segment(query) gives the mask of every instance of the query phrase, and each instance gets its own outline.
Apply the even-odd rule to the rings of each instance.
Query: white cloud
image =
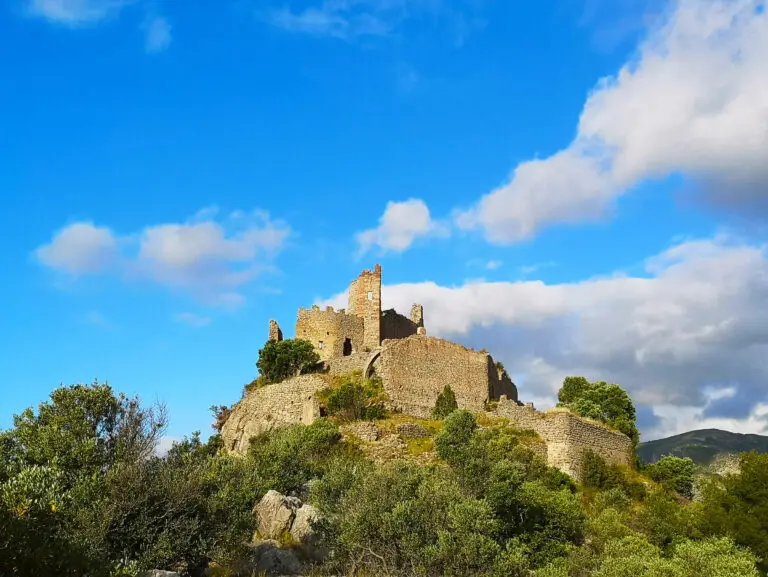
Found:
[[[172,40],[172,27],[166,18],[160,16],[156,16],[145,26],[145,50],[149,53],[154,53],[161,52],[167,49]]]
[[[389,202],[379,222],[378,227],[357,233],[356,238],[360,253],[364,253],[374,246],[378,247],[383,251],[403,252],[418,238],[433,234],[441,234],[445,232],[445,228],[431,218],[427,205],[420,199],[409,199],[402,202]]]
[[[588,221],[606,217],[616,198],[642,181],[682,173],[702,188],[710,199],[725,203],[766,202],[768,178],[768,43],[768,17],[760,0],[680,0],[664,21],[641,44],[637,58],[627,64],[614,76],[601,80],[587,100],[579,120],[577,135],[569,147],[551,156],[519,164],[508,182],[485,196],[470,210],[457,214],[456,221],[461,228],[482,228],[490,242],[508,243],[526,239],[550,224]]]
[[[50,21],[70,26],[78,26],[92,24],[116,15],[122,9],[136,0],[29,0],[28,10],[31,15],[43,18]]]
[[[111,269],[127,278],[152,281],[164,286],[187,290],[207,303],[231,308],[245,300],[236,290],[251,281],[259,273],[270,268],[272,259],[282,247],[290,233],[290,228],[284,222],[271,219],[268,213],[258,211],[216,221],[217,210],[213,207],[201,211],[187,222],[162,224],[150,226],[135,234],[118,237],[109,228],[99,228],[88,222],[75,223],[56,233],[50,243],[37,249],[35,255],[40,263],[53,270],[79,276]]]
[[[768,249],[740,243],[723,236],[712,239],[683,242],[646,261],[646,277],[633,277],[622,273],[566,284],[548,284],[538,281],[504,282],[472,282],[450,287],[428,282],[383,286],[383,307],[407,311],[413,302],[423,303],[428,334],[454,339],[473,347],[486,348],[509,369],[520,389],[521,398],[551,405],[565,375],[583,375],[591,379],[613,381],[626,387],[640,407],[644,430],[655,434],[680,432],[681,427],[736,422],[755,431],[768,422],[753,415],[761,403],[768,403],[768,276]],[[687,420],[675,424],[664,407],[688,407]],[[343,307],[343,295],[328,302]],[[647,407],[658,407],[655,420]]]
[[[117,248],[117,239],[109,228],[96,226],[90,221],[74,223],[56,232],[49,243],[38,248],[35,252],[36,258],[47,267],[75,276],[90,273],[100,272],[113,264],[118,255]]]
[[[491,260],[486,263],[485,267],[489,270],[494,270],[498,269],[503,265],[502,261],[498,260]]]
[[[189,312],[183,312],[175,315],[174,319],[178,322],[199,328],[209,325],[211,321],[211,317]]]

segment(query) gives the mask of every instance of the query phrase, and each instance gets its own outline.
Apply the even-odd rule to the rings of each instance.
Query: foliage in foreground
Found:
[[[341,421],[368,420],[381,419],[385,414],[384,404],[386,396],[381,379],[377,377],[364,378],[359,370],[341,377],[335,377],[333,385],[321,392],[320,397],[326,408],[328,414],[337,418]]]
[[[204,443],[197,434],[176,445],[163,457],[153,454],[165,422],[161,408],[143,409],[139,403],[98,384],[58,388],[36,412],[26,410],[0,438],[0,574],[15,577],[30,575],[133,577],[140,571],[159,567],[197,577],[214,561],[224,572],[243,552],[255,529],[251,507],[270,488],[287,494],[311,488],[311,501],[325,516],[319,528],[321,539],[334,550],[334,556],[312,574],[351,575],[358,571],[377,576],[634,577],[638,575],[665,577],[757,577],[756,560],[768,558],[768,455],[743,455],[741,473],[705,483],[701,503],[687,500],[688,464],[673,460],[647,472],[657,483],[628,468],[610,467],[598,458],[587,457],[585,483],[581,486],[546,464],[526,446],[526,435],[500,422],[480,429],[472,413],[452,410],[434,441],[439,463],[426,467],[397,461],[377,466],[341,439],[337,426],[325,419],[267,433],[253,438],[246,458],[221,455],[217,436]]]

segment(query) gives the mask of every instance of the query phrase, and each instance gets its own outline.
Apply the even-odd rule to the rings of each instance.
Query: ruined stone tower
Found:
[[[377,263],[373,272],[365,269],[356,280],[352,282],[349,288],[349,300],[348,309],[350,314],[363,318],[364,324],[363,347],[372,350],[380,345],[381,337],[381,266]]]

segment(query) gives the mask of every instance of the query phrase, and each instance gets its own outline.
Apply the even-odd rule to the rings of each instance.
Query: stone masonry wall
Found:
[[[507,418],[521,428],[535,431],[547,443],[547,460],[549,465],[561,469],[579,481],[582,477],[584,452],[590,450],[602,457],[608,464],[620,464],[630,466],[632,462],[632,444],[629,437],[566,411],[538,412],[530,405],[521,407],[514,401],[502,398],[499,403],[495,413],[499,416]]]
[[[372,272],[365,269],[354,282],[350,283],[348,299],[349,314],[358,316],[364,319],[364,333],[363,346],[371,350],[379,346],[381,339],[381,267],[378,263]]]
[[[321,359],[327,361],[333,357],[342,357],[346,337],[350,339],[353,352],[362,351],[363,347],[364,334],[363,319],[359,316],[348,314],[343,310],[334,311],[333,307],[327,307],[324,311],[315,306],[310,309],[299,309],[296,327],[296,338],[308,340],[313,344]]]
[[[418,325],[408,318],[398,313],[393,309],[383,311],[381,319],[381,340],[392,339],[400,339],[417,334]]]
[[[310,374],[296,377],[277,384],[269,385],[248,392],[244,398],[235,405],[221,432],[222,440],[226,450],[239,454],[246,454],[251,437],[275,428],[299,423],[310,424],[320,416],[319,402],[316,393],[327,386],[327,381],[318,375]]]
[[[357,370],[362,372],[365,368],[370,355],[368,352],[359,352],[348,356],[336,357],[327,361],[328,371],[331,375],[345,375]]]
[[[507,373],[503,370],[498,369],[492,357],[488,354],[488,380],[490,384],[490,399],[498,399],[504,396],[513,401],[518,401],[518,392],[516,387]]]
[[[439,393],[443,391],[445,385],[450,385],[456,396],[459,407],[475,411],[483,410],[485,402],[489,397],[488,353],[474,351],[445,340],[418,335],[399,340],[388,340],[383,342],[380,356],[375,365],[376,372],[382,379],[392,405],[408,414],[420,417],[429,417]]]

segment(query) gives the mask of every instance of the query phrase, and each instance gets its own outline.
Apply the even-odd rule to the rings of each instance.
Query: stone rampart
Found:
[[[226,450],[239,454],[246,454],[251,437],[276,428],[299,423],[310,424],[320,416],[319,402],[316,393],[327,386],[327,381],[319,375],[309,374],[292,378],[282,382],[250,391],[234,407],[221,432],[222,440]]]
[[[392,405],[407,414],[419,417],[429,417],[438,395],[449,384],[455,394],[459,407],[475,411],[483,410],[490,393],[489,374],[489,354],[469,349],[461,345],[437,338],[416,335],[404,339],[383,341],[379,358],[374,365],[374,370],[381,378]]]
[[[406,338],[409,336],[417,334],[418,325],[409,318],[396,312],[393,308],[382,312],[381,321],[381,340]]]
[[[364,319],[356,315],[348,314],[343,310],[335,311],[331,306],[321,310],[318,306],[310,309],[299,309],[296,327],[296,338],[310,341],[314,346],[322,360],[327,361],[332,358],[345,356],[345,354],[362,351],[364,338]]]
[[[580,417],[566,410],[556,410],[544,413],[536,411],[531,405],[521,406],[515,401],[502,398],[495,412],[499,416],[504,417],[520,428],[534,431],[547,443],[547,461],[550,466],[559,468],[579,481],[582,477],[584,452],[590,450],[602,457],[608,464],[632,465],[632,442],[626,435],[609,429],[602,425]]]
[[[367,352],[359,352],[348,356],[336,357],[329,359],[326,363],[328,367],[328,373],[332,375],[343,375],[351,373],[354,371],[364,371],[368,360],[371,354]]]

